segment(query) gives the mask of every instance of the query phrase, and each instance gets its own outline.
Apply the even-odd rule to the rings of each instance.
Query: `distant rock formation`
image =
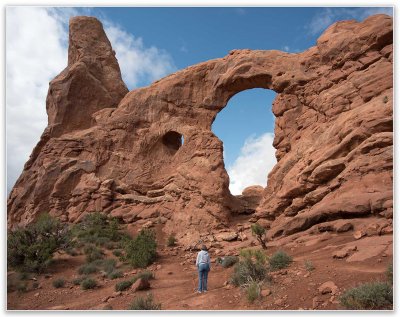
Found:
[[[90,17],[71,18],[68,66],[50,84],[47,101],[48,125],[8,198],[8,226],[30,223],[39,213],[48,212],[64,221],[78,222],[86,212],[100,211],[121,218],[124,222],[146,221],[150,218],[161,218],[167,232],[174,232],[183,241],[190,241],[200,234],[228,224],[231,213],[240,212],[241,205],[228,189],[229,179],[224,166],[222,142],[211,132],[211,126],[218,113],[237,92],[252,88],[266,88],[278,92],[272,110],[276,117],[274,145],[278,162],[268,177],[268,187],[264,189],[255,216],[271,221],[270,238],[291,234],[308,228],[315,224],[340,218],[363,217],[370,215],[382,216],[392,212],[393,184],[393,105],[392,17],[377,14],[362,22],[346,21],[333,24],[318,40],[316,46],[297,54],[275,51],[234,50],[225,57],[198,64],[172,74],[144,88],[128,91],[122,80],[117,60],[100,22]]]

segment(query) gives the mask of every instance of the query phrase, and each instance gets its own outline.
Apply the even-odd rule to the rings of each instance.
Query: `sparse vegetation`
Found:
[[[307,271],[310,272],[314,270],[315,268],[311,260],[305,260],[304,262],[304,266]]]
[[[35,223],[30,224],[26,227],[17,229],[8,233],[7,242],[7,261],[8,265],[20,271],[35,272],[43,272],[46,267],[50,264],[54,253],[59,250],[66,250],[71,242],[71,238],[69,228],[55,219],[46,214],[42,214]]]
[[[61,278],[54,280],[52,283],[53,287],[56,288],[60,288],[64,287],[66,282],[65,281],[63,278]]]
[[[123,291],[127,289],[132,286],[133,283],[132,280],[125,280],[127,281],[122,281],[117,283],[115,286],[115,290],[118,291]]]
[[[145,298],[141,297],[138,297],[134,299],[134,300],[128,308],[130,310],[160,310],[161,308],[161,304],[154,303],[152,294],[150,292]]]
[[[270,268],[272,271],[279,270],[285,268],[292,262],[292,258],[285,252],[281,250],[280,250],[276,252],[269,258],[268,262],[269,261]]]
[[[115,242],[123,240],[122,239],[127,236],[119,230],[119,225],[118,220],[114,218],[110,218],[106,215],[99,212],[95,212],[86,215],[82,221],[78,224],[74,226],[73,231],[74,236],[78,238],[78,240],[84,243],[89,243],[94,244],[98,246],[104,246],[111,241]]]
[[[247,288],[247,298],[249,302],[254,302],[258,297],[259,299],[260,293],[260,287],[258,283],[254,281],[251,281]]]
[[[122,277],[123,277],[123,275],[122,271],[118,270],[116,270],[111,272],[106,276],[111,279],[116,279]]]
[[[266,234],[266,229],[259,224],[258,223],[254,223],[256,224],[251,225],[251,230],[253,235],[256,237],[263,249],[267,249],[267,244],[266,246],[267,241]]]
[[[112,252],[114,256],[119,257],[123,256],[122,255],[122,251],[118,249],[117,250],[113,250],[113,252]]]
[[[236,256],[226,256],[222,258],[221,257],[219,264],[225,268],[226,268],[230,267],[237,263],[239,260],[240,259]]]
[[[100,270],[99,269],[94,263],[87,263],[89,264],[85,264],[79,267],[78,272],[81,275],[87,275],[91,274],[96,273]]]
[[[148,271],[144,271],[135,275],[132,279],[132,283],[135,283],[140,277],[143,280],[149,280],[154,279],[154,274],[152,272]]]
[[[82,281],[86,279],[87,278],[83,276],[81,277],[76,278],[71,282],[75,285],[80,285]]]
[[[388,96],[384,96],[383,98],[383,102],[386,103],[387,103],[389,99]]]
[[[177,241],[175,236],[171,234],[168,238],[167,243],[167,245],[168,247],[172,247],[176,245],[176,241]]]
[[[387,268],[386,272],[386,276],[390,284],[393,285],[393,265],[394,264],[390,263]]]
[[[19,280],[28,280],[30,278],[30,274],[27,272],[19,272],[18,277]]]
[[[84,248],[84,252],[86,256],[86,261],[89,263],[103,258],[104,256],[104,255],[103,251],[94,245],[88,245]]]
[[[234,268],[234,272],[231,280],[234,285],[239,286],[244,285],[248,285],[252,282],[259,282],[264,281],[267,277],[267,270],[265,266],[266,261],[266,257],[264,253],[260,250],[253,250],[248,249],[244,250],[241,250],[240,255],[241,257],[238,263],[235,264]]]
[[[87,278],[83,280],[82,280],[80,284],[82,289],[84,290],[91,289],[95,288],[97,285],[97,281],[91,278]]]
[[[26,292],[27,290],[28,283],[24,281],[21,281],[16,284],[16,289],[19,293]]]
[[[139,233],[134,239],[125,241],[124,252],[125,250],[125,260],[131,265],[135,268],[144,268],[153,263],[156,258],[156,248],[157,246],[155,238],[155,232],[150,229],[142,229]]]
[[[372,310],[393,309],[393,290],[392,286],[387,283],[381,282],[371,282],[359,286],[346,291],[340,298],[340,302],[345,308],[353,310]]]

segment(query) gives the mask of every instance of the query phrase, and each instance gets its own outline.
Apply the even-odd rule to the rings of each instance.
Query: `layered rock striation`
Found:
[[[144,88],[128,91],[122,79],[115,55],[100,23],[95,18],[79,17],[71,19],[68,65],[50,84],[47,102],[49,123],[8,198],[8,227],[29,223],[40,213],[47,212],[65,221],[78,222],[88,212],[100,211],[132,223],[151,218],[163,219],[166,231],[175,233],[185,241],[189,232],[200,233],[228,225],[231,215],[241,211],[243,204],[228,191],[229,179],[224,166],[222,142],[212,133],[211,126],[218,113],[237,92],[253,88],[271,89],[278,93],[272,108],[276,117],[274,145],[278,162],[268,177],[268,186],[262,190],[258,189],[249,202],[257,218],[266,218],[271,225],[270,238],[305,230],[316,224],[340,218],[383,216],[391,213],[393,193],[393,45],[392,17],[377,14],[362,22],[344,21],[330,26],[313,47],[302,53],[293,54],[277,51],[234,50],[225,57],[192,66],[168,76]]]

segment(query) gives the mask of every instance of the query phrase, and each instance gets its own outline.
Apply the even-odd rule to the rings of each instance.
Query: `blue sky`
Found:
[[[338,20],[351,19],[361,20],[375,13],[391,13],[391,8],[368,8],[268,7],[230,7],[148,8],[110,7],[88,8],[15,8],[6,9],[7,122],[7,190],[12,187],[24,164],[46,126],[45,101],[49,81],[66,66],[68,17],[75,15],[90,15],[98,17],[103,23],[119,60],[124,80],[130,89],[144,86],[170,73],[200,62],[225,56],[233,49],[283,50],[292,53],[300,52],[315,45],[317,39],[326,27]],[[259,89],[254,89],[236,94],[213,123],[213,131],[224,143],[225,164],[231,179],[231,190],[238,193],[246,186],[258,183],[265,186],[268,172],[274,165],[274,150],[271,145],[273,139],[274,117],[270,109],[275,92]],[[27,96],[21,97],[21,88]],[[39,33],[42,41],[36,40]],[[250,172],[248,166],[255,166]]]

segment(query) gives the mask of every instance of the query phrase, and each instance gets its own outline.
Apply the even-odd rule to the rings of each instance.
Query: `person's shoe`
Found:
[[[207,290],[202,291],[205,293],[207,293]]]
[[[201,291],[197,291],[198,294],[201,294]]]

